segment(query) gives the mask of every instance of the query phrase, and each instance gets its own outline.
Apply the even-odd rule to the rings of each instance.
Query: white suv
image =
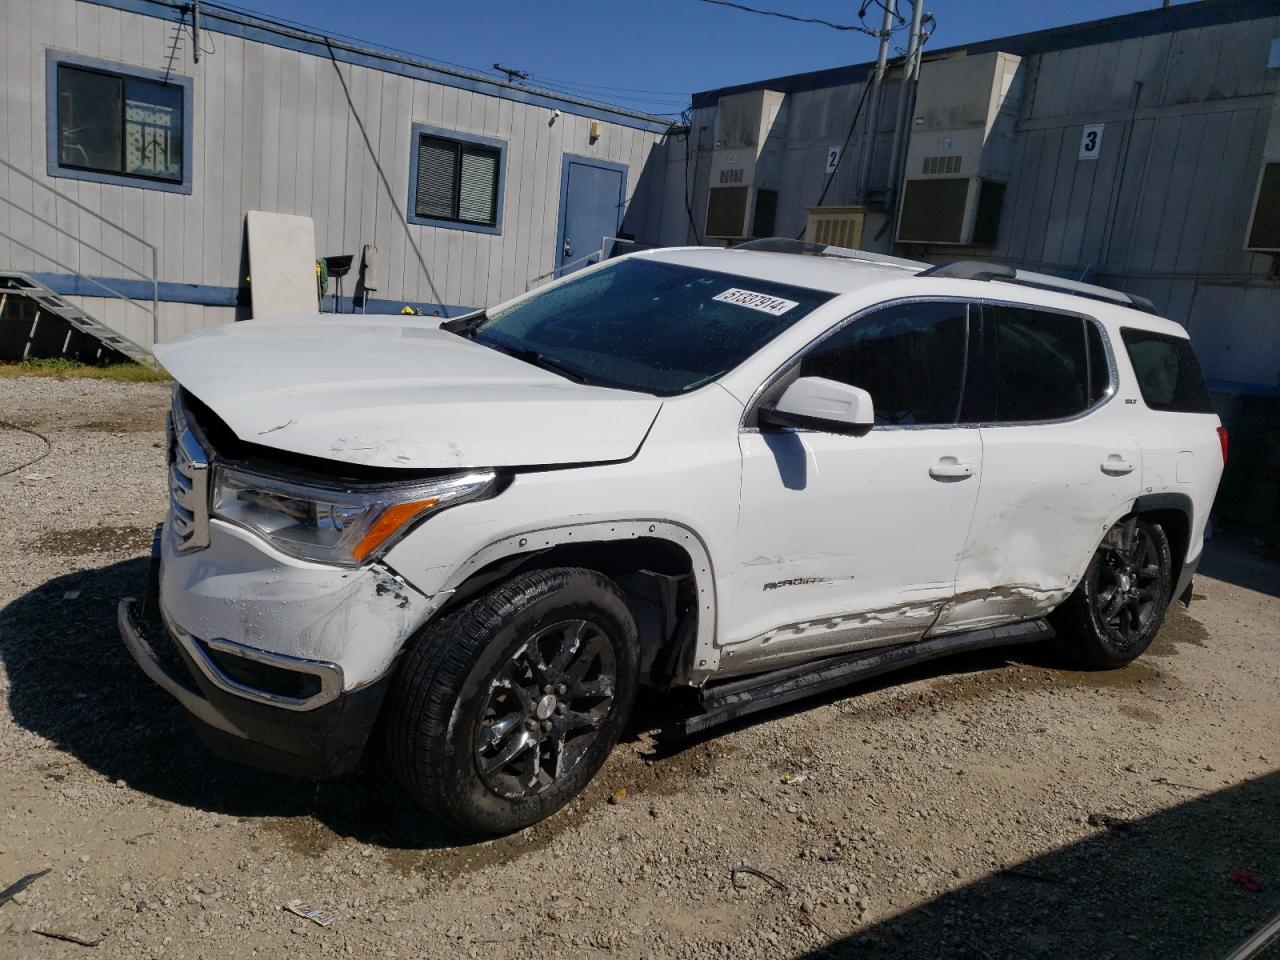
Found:
[[[783,240],[730,249],[651,250],[598,265],[487,311],[448,322],[332,316],[240,323],[193,335],[156,350],[178,383],[171,416],[171,512],[157,539],[153,607],[165,629],[147,630],[129,600],[121,603],[120,630],[139,665],[188,709],[208,746],[231,758],[313,777],[348,771],[377,740],[400,781],[428,809],[464,832],[508,832],[549,816],[597,772],[627,721],[639,685],[697,691],[671,725],[684,733],[910,663],[966,649],[1054,638],[1064,652],[1092,668],[1124,665],[1147,648],[1172,598],[1187,597],[1227,447],[1185,332],[1135,296],[983,263],[939,267]]]

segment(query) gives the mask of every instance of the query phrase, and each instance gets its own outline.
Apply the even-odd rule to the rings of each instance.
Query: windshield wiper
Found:
[[[482,309],[447,321],[441,324],[440,329],[469,339],[473,339],[476,328],[488,318],[486,312]]]
[[[489,340],[483,340],[478,342],[527,363],[556,373],[568,379],[578,383],[586,383],[587,379],[582,373],[567,365],[536,350],[527,348],[520,348]]]

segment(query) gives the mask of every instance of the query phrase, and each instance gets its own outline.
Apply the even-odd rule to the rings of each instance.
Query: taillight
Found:
[[[1220,441],[1222,457],[1224,465],[1228,462],[1229,436],[1227,429],[1222,426],[1218,426],[1217,431]]]

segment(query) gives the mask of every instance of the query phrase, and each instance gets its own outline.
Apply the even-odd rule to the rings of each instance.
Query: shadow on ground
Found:
[[[201,743],[178,704],[143,675],[121,644],[115,621],[117,601],[123,596],[142,596],[149,562],[142,558],[57,577],[13,601],[0,612],[0,653],[10,682],[9,711],[17,724],[45,738],[103,776],[171,803],[233,816],[262,817],[314,816],[335,833],[386,846],[421,849],[456,845],[465,841],[423,816],[404,792],[384,777],[358,774],[318,784],[257,770],[215,758]],[[45,773],[56,780],[66,775],[65,765],[56,764]]]
[[[271,825],[298,851],[313,855],[346,836],[389,850],[455,852],[466,858],[476,847],[473,839],[456,834],[426,815],[400,787],[380,772],[375,741],[361,771],[318,783],[261,771],[217,758],[208,751],[175,701],[145,677],[123,647],[116,625],[116,607],[121,597],[144,595],[149,560],[139,558],[53,578],[0,609],[0,653],[9,681],[8,709],[16,724],[42,737],[104,777],[166,802],[230,816],[274,819]],[[489,859],[513,857],[546,844],[554,835],[577,824],[588,809],[606,802],[614,786],[625,785],[633,792],[668,792],[706,772],[713,749],[686,743],[678,748],[638,758],[630,751],[617,751],[604,772],[568,810],[519,834],[485,845]],[[626,735],[632,740],[672,708],[669,698],[648,697]],[[52,753],[43,774],[57,782],[74,773]]]
[[[1220,958],[1280,911],[1280,832],[1276,829],[1280,804],[1280,776],[1278,772],[1181,804],[1145,819],[1120,823],[1083,840],[1005,869],[810,953],[807,960],[853,960],[864,957],[945,960],[1022,960],[1033,957],[1084,958],[1091,960],[1142,958]],[[1259,887],[1253,891],[1237,871],[1245,871]],[[1259,956],[1280,957],[1275,949]]]
[[[1280,597],[1280,567],[1274,538],[1269,548],[1263,538],[1247,531],[1227,531],[1219,530],[1212,541],[1206,543],[1205,553],[1197,573],[1274,597]]]
[[[17,724],[46,739],[104,777],[171,803],[226,815],[259,818],[293,818],[282,829],[301,849],[320,850],[340,837],[351,837],[389,849],[426,850],[467,846],[469,841],[424,816],[405,792],[376,769],[376,752],[364,769],[347,777],[316,783],[258,770],[215,758],[197,737],[180,706],[144,676],[122,646],[114,619],[120,597],[143,595],[148,560],[140,558],[56,577],[0,609],[0,654],[10,683],[8,710]],[[1003,666],[1011,650],[959,657],[847,688],[690,739],[665,743],[640,756],[620,750],[574,808],[503,843],[516,851],[535,846],[578,821],[586,808],[605,802],[614,786],[624,785],[632,792],[669,792],[706,771],[724,751],[713,741],[729,730],[895,683],[937,674],[989,670]],[[625,738],[632,740],[661,725],[689,702],[666,695],[643,695]],[[66,766],[52,761],[44,774],[58,781],[67,775]]]
[[[257,770],[214,758],[197,738],[181,708],[143,675],[122,647],[115,623],[116,604],[123,595],[142,596],[148,560],[141,558],[57,577],[13,601],[0,612],[0,654],[10,682],[9,711],[17,724],[39,735],[101,775],[165,801],[231,816],[289,818],[297,847],[316,852],[342,837],[350,837],[395,851],[469,849],[469,842],[425,816],[406,794],[372,765],[356,774],[318,784]],[[611,790],[622,784],[633,792],[670,792],[707,771],[727,749],[715,742],[727,732],[885,687],[938,676],[955,677],[970,694],[1009,681],[1002,667],[1036,675],[1015,677],[1022,692],[1035,683],[1077,682],[1110,687],[1136,685],[1150,679],[1154,669],[1144,661],[1105,674],[1075,674],[1058,669],[1060,662],[1050,651],[1033,646],[992,650],[963,655],[861,683],[718,728],[690,740],[660,743],[649,752],[616,751],[603,773],[567,811],[499,844],[510,856],[526,852],[576,824],[586,810],[607,800]],[[688,701],[668,695],[643,695],[626,737],[632,740],[668,721]],[[1176,610],[1160,634],[1174,637],[1168,645],[1197,641],[1182,628],[1199,626]],[[68,775],[64,764],[50,763],[46,775],[56,780]]]

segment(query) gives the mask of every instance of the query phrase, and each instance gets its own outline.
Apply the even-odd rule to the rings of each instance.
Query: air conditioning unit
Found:
[[[1267,138],[1264,147],[1262,168],[1259,174],[1245,247],[1249,251],[1272,253],[1280,253],[1280,98],[1272,108]],[[1280,50],[1274,55],[1280,60]]]
[[[859,249],[862,245],[866,216],[865,208],[861,206],[827,206],[809,208],[804,237],[805,241],[846,248]]]
[[[776,91],[756,90],[722,97],[718,103],[704,233],[707,238],[731,240],[773,236],[786,123],[785,94]]]
[[[1012,174],[1014,129],[1020,105],[1023,84],[1020,57],[1001,52],[923,62],[905,167],[896,238],[898,242],[988,246],[994,246],[1006,184]]]

